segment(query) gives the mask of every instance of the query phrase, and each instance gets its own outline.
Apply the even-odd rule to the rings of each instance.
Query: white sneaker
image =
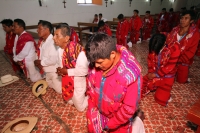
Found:
[[[71,105],[73,105],[73,101],[72,100],[68,100],[67,103]]]
[[[137,41],[136,44],[140,44],[141,42],[142,41]]]
[[[130,47],[132,47],[132,42],[128,42],[127,45]]]
[[[168,103],[172,101],[173,100],[171,96],[170,97],[168,101]]]
[[[147,41],[150,41],[150,38],[148,38]]]

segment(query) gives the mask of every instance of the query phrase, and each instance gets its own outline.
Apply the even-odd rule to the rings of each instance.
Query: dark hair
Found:
[[[99,15],[95,14],[95,18],[96,17]]]
[[[41,24],[42,26],[43,27],[48,28],[50,33],[53,34],[54,34],[54,30],[52,24],[50,22],[43,20],[39,20],[38,25]]]
[[[174,11],[173,8],[169,8],[171,9],[168,11],[173,12]]]
[[[138,15],[139,11],[138,10],[134,10],[134,13],[135,11]]]
[[[146,11],[146,13],[150,14],[150,11]]]
[[[166,8],[162,8],[162,11],[166,11]]]
[[[190,7],[190,10],[194,10],[195,8],[195,6]]]
[[[61,29],[61,33],[64,37],[72,35],[71,34],[70,26],[66,23],[61,23],[57,25],[56,28],[57,29]]]
[[[181,17],[187,15],[185,14],[189,14],[191,18],[191,20],[194,20],[196,16],[195,12],[192,10],[188,10],[184,11],[181,15]]]
[[[117,18],[120,20],[124,18],[124,15],[123,14],[119,14]]]
[[[4,24],[9,27],[13,25],[13,21],[10,19],[5,19],[0,22],[0,23]]]
[[[98,26],[99,28],[105,25],[105,23],[102,19],[100,22],[99,20]]]
[[[23,27],[24,31],[26,29],[26,25],[24,21],[21,19],[15,19],[14,22],[15,22],[21,27]]]
[[[155,34],[155,36],[154,34],[150,40],[149,45],[149,53],[155,52],[155,53],[157,56],[164,45],[166,40],[166,39],[165,35],[161,34]]]
[[[98,59],[110,59],[110,55],[112,51],[117,51],[115,42],[113,41],[112,37],[108,36],[107,34],[101,33],[96,33],[92,35],[87,43],[85,47],[87,59],[91,62],[89,63],[93,63]]]
[[[99,16],[102,16],[102,13],[99,13]]]

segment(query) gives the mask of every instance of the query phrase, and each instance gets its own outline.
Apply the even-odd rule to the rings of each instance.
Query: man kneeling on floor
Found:
[[[60,94],[62,93],[61,86],[61,77],[56,74],[56,69],[58,66],[58,49],[57,51],[55,44],[54,46],[53,33],[53,27],[51,23],[47,21],[40,20],[38,24],[38,30],[37,28],[38,35],[40,38],[38,45],[39,49],[37,53],[38,53],[38,59],[34,61],[35,65],[36,66],[40,69],[40,73],[43,74],[45,74],[46,80],[48,84],[49,87],[53,88],[56,92]]]
[[[14,43],[13,52],[13,60],[22,68],[24,73],[27,78],[31,78],[29,79],[33,82],[39,81],[38,80],[42,79],[41,75],[40,75],[39,71],[37,71],[34,64],[34,60],[36,59],[36,52],[35,52],[37,48],[36,44],[33,38],[30,34],[25,31],[25,22],[21,19],[15,19],[14,22],[13,26],[14,30],[13,31],[16,35]]]
[[[84,110],[87,106],[88,105],[87,96],[85,96],[86,88],[86,76],[88,72],[88,63],[83,47],[79,44],[73,41],[70,41],[70,37],[71,33],[69,25],[62,23],[57,26],[56,29],[54,36],[54,40],[56,45],[60,47],[59,50],[59,66],[61,66],[57,68],[57,71],[58,75],[62,76],[62,95],[64,99],[65,100],[70,104],[74,104],[75,107],[80,111],[84,111]]]

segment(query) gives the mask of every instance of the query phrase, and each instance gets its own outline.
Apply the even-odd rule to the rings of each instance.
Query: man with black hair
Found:
[[[102,32],[109,35],[110,36],[112,36],[112,33],[109,26],[106,24],[105,23],[102,19],[100,22],[99,20],[98,27],[98,32]]]
[[[53,88],[57,93],[61,94],[62,92],[61,81],[61,77],[56,74],[56,69],[58,66],[58,52],[56,46],[55,47],[52,33],[53,35],[53,27],[51,23],[47,21],[41,20],[38,23],[38,27],[37,29],[38,35],[41,39],[39,40],[42,40],[38,42],[38,48],[39,46],[38,53],[38,59],[34,61],[36,68],[37,66],[40,70],[40,74],[44,74],[45,77],[49,87]]]
[[[41,75],[40,75],[39,71],[37,71],[34,64],[34,60],[36,59],[36,51],[37,47],[35,42],[33,38],[30,34],[25,31],[25,22],[21,19],[15,19],[13,25],[14,29],[13,31],[16,35],[14,43],[13,52],[13,60],[18,63],[19,66],[23,69],[24,73],[27,78],[31,78],[29,79],[33,82],[39,81],[38,80],[42,79]]]
[[[92,23],[94,23],[98,24],[99,21],[97,13],[96,15],[95,13]],[[98,28],[96,27],[93,28],[94,31],[92,31],[92,26],[90,29],[90,32],[97,32],[98,30]]]
[[[86,90],[86,76],[88,72],[88,63],[84,50],[82,46],[76,42],[72,41],[70,41],[70,37],[71,33],[69,25],[66,24],[66,23],[62,23],[57,26],[56,25],[56,30],[54,36],[54,41],[56,45],[60,47],[59,50],[59,66],[57,69],[57,74],[62,77],[62,93],[63,99],[67,101],[70,104],[74,104],[74,105],[78,111],[84,111],[88,104],[88,98],[89,97],[85,96]]]
[[[150,12],[151,11],[146,11],[146,14],[143,20],[142,31],[143,40],[150,40],[150,37],[152,29],[154,25],[154,19],[151,17]]]
[[[102,13],[99,13],[99,23],[101,20],[105,22],[108,20],[105,18],[104,19]]]
[[[117,44],[124,46],[128,48],[127,42],[127,38],[129,29],[129,23],[127,19],[125,19],[123,14],[119,14],[117,18],[118,18],[119,21],[118,24],[116,32]]]
[[[199,40],[199,31],[197,27],[193,23],[195,18],[195,14],[194,11],[185,11],[184,13],[183,11],[180,21],[180,25],[176,27],[169,33],[167,37],[166,44],[170,44],[168,43],[173,42],[179,41],[180,45],[181,49],[181,53],[179,58],[178,61],[177,81],[177,82],[182,83],[187,83],[188,80],[189,66],[192,64],[195,53],[196,52]],[[178,40],[182,40],[180,41]]]
[[[177,25],[179,21],[177,18],[176,14],[174,12],[173,8],[170,8],[169,13],[168,24],[167,28],[167,32],[171,32],[172,29],[176,26],[177,26]]]
[[[130,24],[129,28],[130,26],[130,39],[133,45],[134,44],[142,42],[141,41],[140,39],[139,41],[140,34],[140,30],[142,26],[142,22],[139,16],[138,17],[139,11],[138,10],[134,10],[133,13],[133,15],[129,21]]]
[[[132,130],[132,122],[128,120],[130,120],[138,107],[138,104],[140,100],[140,94],[142,83],[141,72],[141,68],[138,62],[134,56],[124,46],[116,45],[112,38],[104,33],[98,33],[93,35],[85,46],[86,54],[88,60],[92,64],[88,74],[88,97],[89,95],[88,104],[87,116],[88,122],[88,132],[93,133],[101,133],[105,131],[112,133],[125,133]]]
[[[70,41],[74,41],[75,43],[79,43],[80,41],[79,37],[75,30],[71,27],[70,28],[71,33],[70,37]],[[67,23],[63,23],[61,24],[65,24],[69,26]]]
[[[161,13],[160,13],[158,17],[157,23],[158,29],[157,27],[157,32],[167,32],[168,20],[169,16],[167,12],[166,13],[166,8],[163,8]]]
[[[3,29],[6,33],[6,39],[5,37],[6,43],[6,44],[4,48],[4,51],[7,56],[10,60],[12,65],[13,70],[16,72],[20,70],[20,68],[13,60],[13,50],[14,42],[16,34],[14,33],[13,32],[13,21],[10,19],[5,19],[0,22],[2,25]]]

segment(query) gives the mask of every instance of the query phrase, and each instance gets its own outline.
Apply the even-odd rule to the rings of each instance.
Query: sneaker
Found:
[[[191,81],[191,79],[189,77],[187,81],[190,83]]]
[[[150,41],[150,38],[148,38],[147,41]]]
[[[142,41],[137,41],[136,44],[140,44],[141,42]]]
[[[172,101],[173,100],[171,96],[170,97],[168,101],[168,103]]]
[[[71,100],[67,101],[68,104],[73,105],[73,101]]]

